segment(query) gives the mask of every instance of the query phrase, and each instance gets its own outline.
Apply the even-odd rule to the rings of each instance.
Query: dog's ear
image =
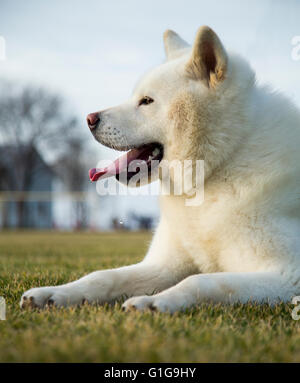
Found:
[[[192,50],[192,55],[187,64],[186,69],[190,77],[202,80],[209,87],[214,87],[225,79],[227,68],[228,59],[224,48],[220,40],[214,31],[207,26],[201,26],[198,31]]]
[[[178,56],[180,50],[181,50],[188,47],[189,46],[178,34],[171,30],[166,30],[163,36],[166,55],[168,60],[172,59]]]

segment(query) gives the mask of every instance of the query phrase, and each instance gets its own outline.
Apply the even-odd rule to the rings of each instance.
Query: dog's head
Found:
[[[235,60],[230,60],[220,40],[213,30],[206,26],[202,26],[198,31],[192,48],[174,32],[169,30],[164,33],[164,41],[167,58],[166,62],[146,74],[139,82],[130,98],[124,104],[102,111],[89,114],[87,120],[90,129],[95,139],[106,146],[123,151],[129,151],[127,160],[140,159],[150,164],[151,160],[161,161],[163,157],[168,160],[202,159],[206,160],[206,173],[212,167],[217,165],[216,158],[220,161],[224,160],[226,150],[222,145],[232,132],[231,126],[224,132],[224,119],[230,126],[229,109],[239,109],[239,105],[246,100],[240,95],[253,83],[253,76],[251,71],[243,61]],[[107,169],[93,169],[90,174],[91,180],[96,180],[105,173],[110,173]],[[124,168],[124,162],[121,158],[117,164],[117,172]],[[222,150],[219,156],[215,155],[218,149]]]

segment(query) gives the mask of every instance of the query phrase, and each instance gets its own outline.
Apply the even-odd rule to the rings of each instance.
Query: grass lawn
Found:
[[[57,309],[41,311],[20,311],[18,303],[23,291],[32,287],[57,284],[70,281],[96,269],[120,266],[141,260],[150,240],[150,234],[141,233],[100,234],[82,233],[34,233],[30,232],[10,233],[0,233],[0,295],[5,297],[7,304],[7,321],[0,321],[0,362],[284,362],[300,362],[300,321],[294,321],[291,317],[292,305],[281,305],[271,308],[267,306],[247,305],[226,306],[216,305],[202,305],[185,313],[170,315],[155,313],[122,312],[119,305],[111,308],[107,305],[103,307],[85,306],[79,308]]]

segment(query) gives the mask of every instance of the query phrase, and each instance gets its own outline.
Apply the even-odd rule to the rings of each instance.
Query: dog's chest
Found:
[[[171,230],[172,235],[180,245],[187,259],[191,259],[201,272],[205,273],[231,271],[241,272],[258,270],[264,263],[262,257],[267,261],[268,255],[269,241],[266,227],[263,231],[256,227],[248,215],[238,210],[235,205],[230,203],[230,200],[221,201],[220,199],[215,201],[210,204],[206,203],[198,208],[189,208],[179,201],[171,198],[162,208],[162,212]]]
[[[224,248],[223,237],[221,231],[224,224],[224,218],[220,213],[216,214],[215,209],[209,206],[196,208],[194,207],[190,208],[180,201],[170,199],[163,207],[163,213],[166,218],[171,229],[172,234],[180,244],[186,255],[193,260],[201,272],[215,272],[222,271],[222,263],[219,258],[221,253],[221,249]]]

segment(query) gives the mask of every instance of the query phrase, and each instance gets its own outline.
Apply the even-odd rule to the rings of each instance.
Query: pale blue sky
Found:
[[[141,74],[164,60],[162,37],[164,30],[173,29],[191,43],[199,26],[205,24],[210,26],[217,32],[227,49],[236,51],[248,58],[255,69],[260,82],[270,82],[275,88],[283,91],[300,105],[300,61],[293,61],[291,57],[291,40],[293,36],[300,35],[300,1],[296,0],[184,0],[154,0],[150,1],[130,0],[25,0],[0,0],[0,33],[6,40],[7,60],[0,62],[0,77],[15,79],[24,82],[33,82],[63,93],[69,100],[82,122],[82,128],[89,134],[84,117],[90,112],[102,109],[120,103],[129,96],[134,85]],[[101,150],[90,136],[90,144],[99,151],[99,157],[114,155],[112,151]],[[97,159],[91,159],[91,167],[97,163]]]
[[[162,32],[168,28],[174,29],[191,43],[197,29],[201,24],[206,24],[215,29],[228,49],[235,50],[248,58],[257,71],[259,79],[271,82],[274,86],[286,91],[300,103],[299,84],[294,83],[300,72],[300,62],[291,61],[291,38],[295,35],[300,35],[300,1],[296,0],[225,0],[184,0],[152,0],[151,2],[135,0],[53,0],[49,1],[35,0],[0,0],[0,35],[5,36],[7,47],[7,62],[0,62],[0,75],[43,84],[68,95],[81,115],[86,113],[122,102],[130,93],[139,76],[147,69],[160,63],[164,58],[162,39]]]

